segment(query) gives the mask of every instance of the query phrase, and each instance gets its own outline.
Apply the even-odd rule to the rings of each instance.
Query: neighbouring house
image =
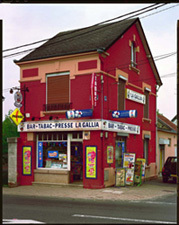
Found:
[[[171,121],[177,126],[177,114]]]
[[[158,175],[161,175],[162,169],[164,164],[166,160],[169,156],[177,156],[177,126],[172,122],[164,116],[160,114],[158,114],[157,131],[157,150],[156,155],[157,153],[156,159],[157,157],[157,171]]]
[[[80,180],[85,188],[102,188],[115,185],[115,170],[123,166],[123,153],[135,153],[136,158],[146,158],[146,179],[157,176],[156,164],[156,90],[162,83],[139,19],[135,18],[116,22],[103,24],[59,33],[55,36],[23,58],[15,62],[20,68],[20,84],[22,91],[28,88],[29,92],[23,92],[23,99],[21,113],[26,117],[18,127],[21,136],[17,140],[17,185],[30,185],[34,183],[72,183]]]

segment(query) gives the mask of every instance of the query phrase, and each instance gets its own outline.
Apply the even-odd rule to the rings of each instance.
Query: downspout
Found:
[[[158,155],[159,151],[158,150],[158,135],[157,126],[158,122],[157,107],[157,96],[158,98],[157,94],[160,88],[160,87],[159,85],[157,89],[157,84],[156,87],[156,168],[157,166],[156,172],[157,174],[156,174],[158,178],[158,162],[157,164],[159,158]]]

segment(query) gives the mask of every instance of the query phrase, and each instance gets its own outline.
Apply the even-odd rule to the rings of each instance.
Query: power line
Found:
[[[128,17],[122,20],[120,20],[121,22],[127,20],[132,17],[140,15],[147,12],[158,8],[163,6],[167,4],[168,3],[163,3],[162,5],[158,5],[158,3],[156,4],[151,5],[153,6],[146,7],[142,9],[134,11],[135,12],[128,13],[124,15],[120,16],[117,17],[106,21],[101,22],[91,26],[84,28],[75,30],[70,32],[70,34],[77,32],[75,31],[83,30],[94,27],[96,29],[92,30],[93,31],[95,31],[100,29],[104,27],[97,26],[107,22],[121,18],[127,15],[133,14],[139,11],[141,11],[146,10],[143,12],[141,12],[134,15]],[[70,39],[75,38],[88,33],[91,32],[91,31],[88,31],[81,34],[78,34],[78,35],[67,38],[65,38],[61,40],[45,45],[47,46],[55,44],[59,42],[70,40]],[[26,50],[11,54],[3,56],[3,58],[11,57],[16,55],[18,54],[22,54],[33,50],[37,48],[32,48],[34,49],[30,49]],[[64,36],[69,34],[69,30],[68,32],[62,32],[60,38]],[[110,22],[109,24],[105,24],[104,26],[108,26],[111,25]],[[55,37],[52,38],[56,38],[56,35]],[[152,9],[150,8],[153,7]]]
[[[83,28],[81,29],[85,29],[100,25],[104,23],[105,23],[121,18],[127,16],[131,14],[133,14],[137,12],[139,12],[152,7],[158,3],[156,3],[154,4],[151,6],[150,6],[137,10],[134,11],[123,15],[121,16],[115,17],[115,18],[100,22],[101,23],[94,24],[94,25]],[[4,50],[2,51],[5,52],[10,51],[24,47],[28,47],[27,46],[36,44],[46,41],[50,40],[50,38],[46,39],[38,41],[23,45],[19,46]],[[76,30],[75,30],[71,32],[76,32]]]

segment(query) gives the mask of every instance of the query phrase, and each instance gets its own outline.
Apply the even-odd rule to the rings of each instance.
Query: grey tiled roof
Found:
[[[40,59],[51,58],[51,57],[62,56],[80,53],[95,51],[98,49],[102,49],[106,50],[121,36],[125,33],[125,31],[129,29],[138,19],[133,19],[121,21],[112,23],[108,23],[84,28],[70,31],[62,32],[59,33],[44,44],[37,48],[32,52],[21,59],[17,62],[22,62]]]

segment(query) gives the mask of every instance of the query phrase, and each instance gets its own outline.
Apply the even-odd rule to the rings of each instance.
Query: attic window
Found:
[[[129,69],[134,71],[138,73],[139,75],[140,71],[137,67],[138,66],[137,61],[137,54],[139,51],[139,46],[137,46],[136,39],[135,35],[133,35],[133,40],[129,40],[130,52],[130,62]]]
[[[136,68],[137,66],[136,53],[136,46],[134,41],[132,42],[131,43],[131,66]]]

